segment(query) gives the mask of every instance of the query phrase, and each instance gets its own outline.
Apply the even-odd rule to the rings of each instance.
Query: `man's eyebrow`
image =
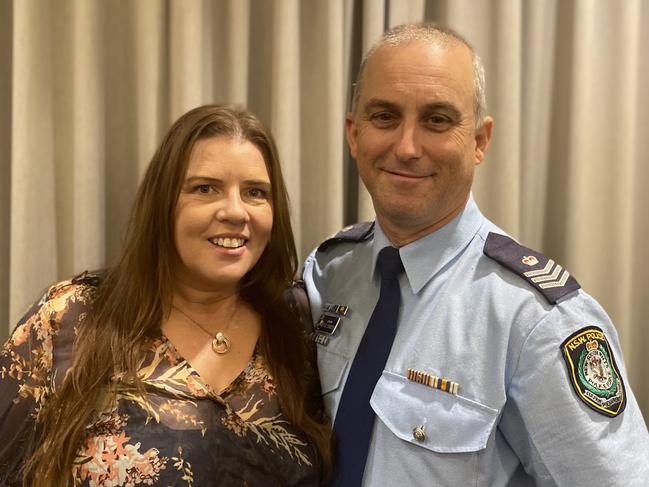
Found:
[[[448,112],[451,115],[456,118],[460,118],[461,114],[460,110],[453,103],[447,102],[434,102],[425,105],[422,112],[426,114],[436,111],[440,110]]]
[[[447,112],[456,118],[461,118],[461,113],[455,104],[444,101],[439,102],[434,102],[424,105],[421,111],[422,113],[427,114],[438,110],[442,110]],[[375,98],[371,98],[366,103],[364,107],[364,112],[368,113],[369,112],[376,109],[382,109],[390,111],[399,111],[400,109],[398,104],[383,99]]]
[[[365,103],[364,107],[364,111],[367,112],[378,108],[380,109],[384,109],[392,111],[398,111],[399,109],[398,105],[392,102],[386,100],[375,98],[371,98]]]

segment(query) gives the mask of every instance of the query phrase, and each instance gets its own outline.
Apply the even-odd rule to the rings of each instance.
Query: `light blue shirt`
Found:
[[[580,289],[552,305],[525,280],[482,253],[488,232],[505,233],[486,219],[471,199],[462,213],[443,228],[399,249],[405,271],[400,277],[401,301],[397,333],[390,355],[369,403],[377,414],[362,485],[368,486],[515,486],[596,485],[649,486],[649,434],[629,385],[616,331],[598,302]],[[333,420],[349,370],[379,294],[379,282],[374,267],[379,250],[391,244],[377,223],[372,237],[362,242],[340,242],[323,251],[315,251],[306,259],[304,275],[315,324],[325,304],[347,305],[350,309],[326,345],[318,344],[318,363],[325,407]],[[591,324],[604,330],[627,388],[627,407],[620,415],[611,419],[588,408],[573,391],[559,346],[570,334]],[[458,383],[456,395],[408,379],[408,368]],[[422,426],[425,438],[416,439],[413,430]]]

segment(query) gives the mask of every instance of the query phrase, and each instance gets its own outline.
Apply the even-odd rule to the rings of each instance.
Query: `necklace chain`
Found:
[[[214,353],[219,354],[224,354],[230,351],[231,345],[231,339],[223,331],[219,330],[213,334],[200,323],[194,319],[188,314],[177,306],[173,304],[171,306],[197,326],[208,335],[212,337],[212,341],[211,346]],[[238,297],[227,321],[228,327],[239,305],[239,300]]]

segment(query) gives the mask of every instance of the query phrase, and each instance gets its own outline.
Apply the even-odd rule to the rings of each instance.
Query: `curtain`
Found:
[[[118,254],[129,210],[137,185],[159,140],[175,118],[192,107],[209,102],[239,103],[250,108],[270,127],[276,137],[291,198],[294,229],[302,258],[322,239],[348,223],[372,217],[371,201],[359,182],[344,141],[344,115],[350,101],[350,88],[363,52],[387,28],[406,21],[431,20],[455,28],[471,42],[486,63],[488,109],[496,121],[492,145],[475,178],[474,195],[484,213],[523,243],[549,254],[572,272],[586,290],[602,303],[617,325],[630,381],[646,415],[649,411],[649,360],[643,353],[649,346],[649,261],[644,254],[649,245],[649,191],[649,160],[641,144],[649,135],[649,58],[643,49],[649,45],[649,2],[638,0],[254,0],[0,0],[0,323],[0,339],[4,340],[21,314],[48,284],[81,271],[110,265]]]

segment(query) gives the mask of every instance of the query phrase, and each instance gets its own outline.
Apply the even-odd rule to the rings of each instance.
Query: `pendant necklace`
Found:
[[[229,352],[231,345],[231,340],[222,330],[218,330],[214,335],[207,329],[184,311],[173,304],[172,307],[178,311],[212,338],[211,347],[213,352],[220,355]],[[239,305],[239,300],[238,297],[227,321],[228,327]]]

